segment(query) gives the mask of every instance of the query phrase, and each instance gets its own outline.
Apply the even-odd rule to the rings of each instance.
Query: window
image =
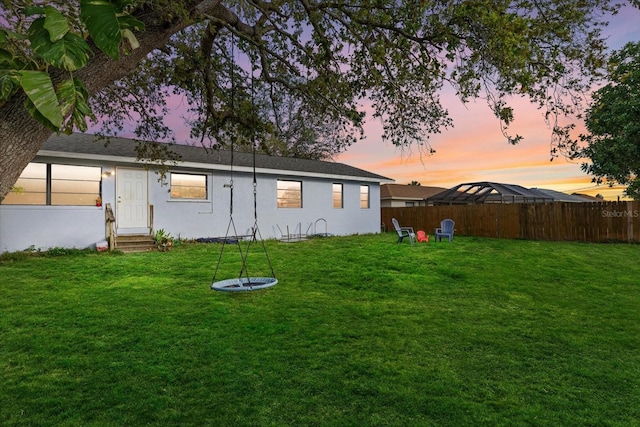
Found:
[[[6,205],[10,204],[31,205],[45,205],[47,198],[47,165],[39,163],[29,163],[20,176],[14,186],[15,190],[8,193],[2,203]]]
[[[343,185],[341,184],[334,183],[333,186],[333,208],[338,209],[344,208],[343,207]]]
[[[24,205],[62,205],[85,206],[95,206],[97,198],[101,195],[101,167],[74,166],[53,164],[30,163],[22,173],[15,185],[17,190],[10,192],[2,202],[3,204]]]
[[[50,205],[59,205],[95,206],[96,200],[100,195],[101,173],[101,168],[97,167],[59,165],[54,164],[49,166],[51,167],[51,196]]]
[[[190,199],[207,200],[207,177],[204,175],[197,175],[172,173],[170,179],[171,197],[175,199]]]
[[[302,208],[302,182],[298,181],[277,180],[277,208]]]
[[[370,207],[369,198],[369,186],[367,185],[361,185],[360,188],[360,207],[363,209],[367,209]]]
[[[405,207],[413,207],[415,206],[415,202],[411,201],[407,201],[406,203],[405,201]]]

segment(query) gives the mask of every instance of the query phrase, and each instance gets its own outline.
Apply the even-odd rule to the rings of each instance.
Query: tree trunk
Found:
[[[35,156],[43,143],[53,133],[32,118],[24,107],[25,95],[15,96],[0,108],[0,200],[9,192],[23,170]]]
[[[229,14],[221,5],[221,0],[211,0],[183,1],[185,9],[191,11],[191,17],[177,22],[168,22],[166,17],[161,13],[149,13],[148,10],[136,17],[145,23],[146,30],[136,36],[141,46],[128,55],[123,55],[117,60],[113,60],[97,50],[87,66],[74,74],[84,82],[91,97],[110,84],[134,71],[141,60],[154,50],[165,46],[171,36],[199,19],[205,14],[229,20]],[[53,132],[40,124],[30,116],[24,107],[25,95],[21,92],[0,107],[0,201],[9,192],[24,169],[37,153]]]

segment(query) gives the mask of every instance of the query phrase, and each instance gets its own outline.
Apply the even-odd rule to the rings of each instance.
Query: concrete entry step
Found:
[[[117,235],[115,241],[115,249],[125,252],[142,252],[157,250],[153,236],[146,234],[129,234],[127,235]]]

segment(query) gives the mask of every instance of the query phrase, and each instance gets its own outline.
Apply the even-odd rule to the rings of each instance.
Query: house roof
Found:
[[[421,186],[397,184],[383,184],[380,188],[380,192],[381,200],[389,199],[404,200],[423,200],[446,190],[445,188],[439,187]]]
[[[48,139],[40,150],[39,155],[46,156],[109,160],[128,163],[136,161],[135,141],[130,139],[111,137],[108,144],[94,135],[77,133],[70,135],[54,135]],[[337,178],[354,179],[376,182],[389,182],[393,179],[344,164],[335,162],[271,156],[262,154],[256,154],[256,168],[258,172],[277,172],[284,175],[329,176]],[[227,150],[208,150],[202,147],[176,144],[172,144],[170,149],[181,156],[180,166],[228,170],[231,162],[231,152]],[[233,152],[233,166],[235,170],[247,171],[253,169],[253,153]]]
[[[549,196],[553,197],[554,201],[567,202],[592,202],[601,201],[601,200],[577,194],[571,194],[564,193],[554,190],[547,189],[535,188],[535,190],[542,192],[549,195]]]
[[[597,197],[586,194],[578,193],[572,193],[573,196],[578,196],[583,198],[587,200],[585,201],[592,202],[602,202],[605,200],[601,197]]]

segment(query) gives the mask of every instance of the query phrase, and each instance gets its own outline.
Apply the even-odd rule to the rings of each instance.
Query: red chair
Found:
[[[425,231],[421,230],[418,230],[416,234],[418,243],[419,242],[428,242],[430,236],[426,235]]]

